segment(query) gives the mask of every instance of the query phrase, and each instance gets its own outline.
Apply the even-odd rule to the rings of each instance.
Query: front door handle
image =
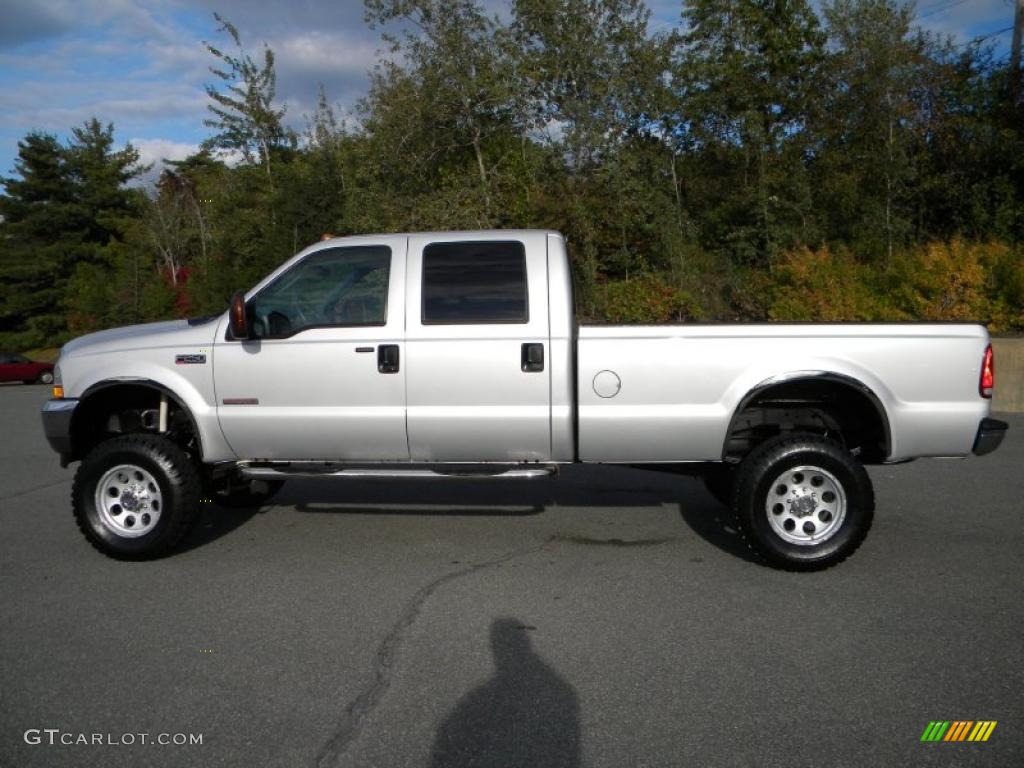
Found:
[[[523,372],[538,372],[544,370],[544,345],[540,343],[523,343],[521,347],[521,368]]]
[[[399,370],[399,345],[380,345],[378,348],[378,369],[379,373],[386,374],[397,373]]]

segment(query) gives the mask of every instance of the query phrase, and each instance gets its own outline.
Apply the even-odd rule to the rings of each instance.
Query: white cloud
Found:
[[[130,182],[129,186],[148,188],[153,187],[166,166],[166,161],[179,161],[199,151],[199,145],[160,138],[133,138],[128,141],[139,153],[141,164],[151,166],[146,172]]]
[[[349,108],[368,91],[368,74],[377,58],[377,46],[370,41],[350,38],[343,33],[309,32],[267,41],[275,53],[278,79],[278,99],[288,106],[288,122],[295,127],[301,127],[301,116],[315,111],[319,85],[323,84],[330,102],[342,104]]]
[[[199,148],[198,144],[181,142],[160,138],[130,138],[129,143],[140,153],[140,161],[145,164],[154,163],[165,160],[178,161],[198,152]]]
[[[355,39],[343,34],[313,31],[282,38],[276,45],[271,45],[283,67],[302,72],[331,74],[335,76],[355,75],[362,76],[368,71],[376,59],[378,46],[370,41]]]

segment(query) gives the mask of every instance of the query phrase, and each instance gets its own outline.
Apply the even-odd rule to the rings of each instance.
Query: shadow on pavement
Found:
[[[699,478],[668,471],[657,471],[610,465],[590,465],[565,467],[560,477],[528,480],[474,479],[465,478],[368,480],[290,479],[272,502],[274,506],[291,506],[302,513],[378,516],[390,515],[523,517],[539,515],[552,508],[618,508],[626,515],[631,508],[674,507],[693,532],[722,551],[748,561],[754,560],[737,533],[726,524],[726,510],[709,494]],[[230,534],[262,509],[229,509],[214,506],[205,511],[200,524],[184,543],[183,552]]]
[[[231,508],[222,507],[214,504],[204,504],[195,526],[176,549],[173,554],[183,553],[193,549],[201,547],[229,534],[246,523],[254,516],[261,511],[261,507]]]
[[[491,624],[490,639],[496,671],[492,678],[463,697],[438,728],[432,750],[430,768],[459,768],[473,766],[502,766],[506,768],[573,768],[580,765],[580,725],[578,700],[574,689],[534,652],[527,632],[531,628],[514,619],[501,618]]]

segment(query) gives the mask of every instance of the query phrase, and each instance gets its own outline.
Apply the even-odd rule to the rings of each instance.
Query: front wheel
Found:
[[[88,541],[101,552],[117,559],[147,559],[170,553],[196,520],[200,487],[197,469],[189,457],[178,445],[160,435],[132,434],[112,438],[99,444],[83,460],[75,476],[72,492],[72,505],[76,522]]]
[[[863,466],[837,443],[810,433],[776,437],[757,447],[741,464],[736,480],[732,506],[738,526],[753,550],[771,565],[788,570],[820,570],[839,563],[855,551],[867,534],[873,520],[874,496],[871,482]]]

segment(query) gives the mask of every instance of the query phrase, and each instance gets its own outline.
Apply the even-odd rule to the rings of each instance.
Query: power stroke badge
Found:
[[[175,359],[175,363],[178,365],[187,365],[206,364],[207,360],[206,354],[178,354]]]

